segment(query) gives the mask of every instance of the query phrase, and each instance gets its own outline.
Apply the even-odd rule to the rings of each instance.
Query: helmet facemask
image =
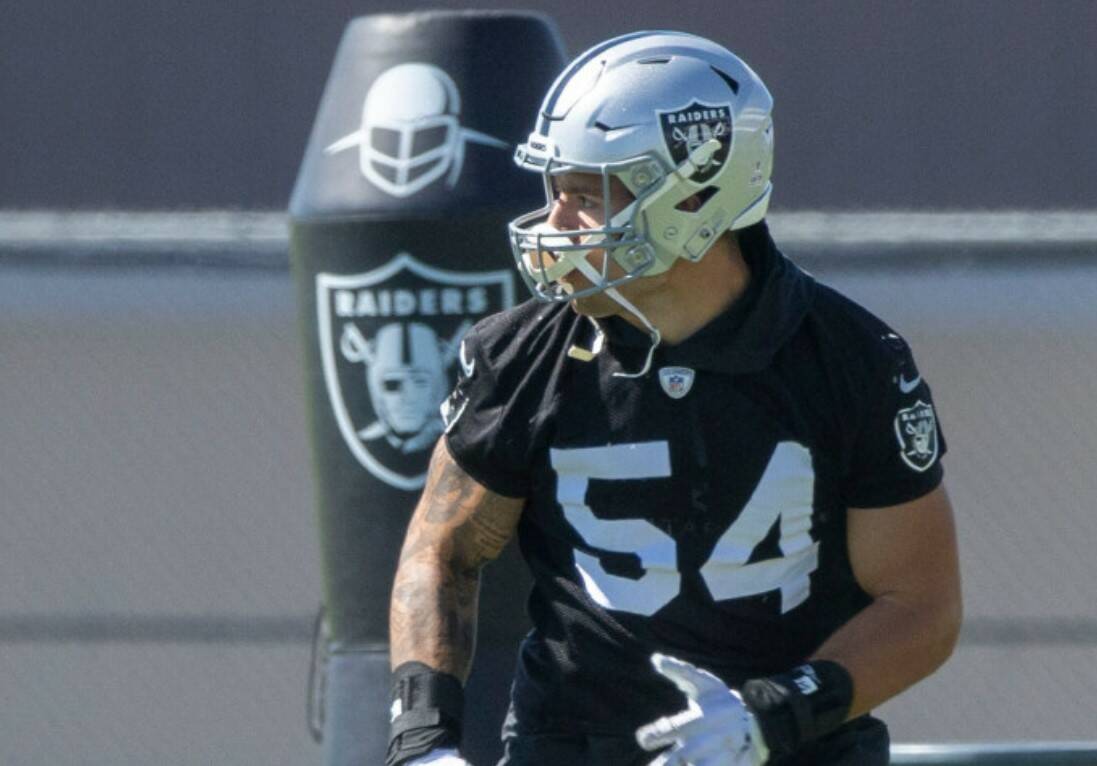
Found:
[[[635,198],[599,227],[559,230],[548,223],[555,199],[552,178],[569,173],[593,174],[600,178],[602,198],[608,206],[611,196],[611,180],[615,177],[624,181],[635,162],[605,164],[596,166],[563,162],[551,157],[543,158],[526,154],[530,143],[518,148],[517,162],[542,167],[546,206],[513,220],[509,227],[510,242],[519,272],[534,295],[545,301],[564,302],[619,286],[647,273],[656,262],[654,251],[638,232],[634,215],[640,197],[649,193],[654,183],[636,193],[626,182],[626,186]],[[591,282],[589,287],[575,289],[559,280],[576,269]],[[606,254],[596,266],[589,257],[600,250]],[[611,263],[620,267],[621,273],[611,276]]]
[[[706,185],[695,183],[691,178],[710,163],[721,144],[715,137],[697,143],[681,165],[667,172],[659,158],[646,155],[618,162],[596,164],[570,162],[544,155],[551,142],[543,136],[533,136],[516,150],[516,163],[525,168],[542,170],[547,202],[546,206],[516,219],[509,225],[510,241],[518,270],[535,296],[545,301],[564,302],[618,287],[637,278],[664,273],[682,255],[660,245],[654,229],[661,230],[664,239],[677,237],[678,232],[693,232],[685,258],[697,261],[717,239],[724,217],[717,211],[708,210],[707,199],[691,210],[682,202],[706,191]],[[600,227],[556,231],[547,221],[554,205],[553,177],[567,173],[586,173],[600,176],[603,200],[609,202],[612,177],[619,179],[634,199]],[[591,282],[590,286],[574,290],[559,279],[576,269]],[[591,253],[606,251],[599,267],[587,259]],[[622,274],[610,276],[611,262],[619,266]],[[704,223],[713,218],[713,226]]]
[[[359,155],[364,171],[372,176],[379,175],[393,188],[403,189],[410,188],[418,190],[445,174],[463,147],[457,118],[452,115],[438,115],[431,117],[421,118],[413,123],[406,121],[371,118],[364,127],[365,137]]]

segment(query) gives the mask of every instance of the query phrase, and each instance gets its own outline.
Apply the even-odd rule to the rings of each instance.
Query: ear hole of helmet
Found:
[[[719,187],[710,185],[684,199],[675,206],[676,210],[684,212],[697,212],[719,191]]]

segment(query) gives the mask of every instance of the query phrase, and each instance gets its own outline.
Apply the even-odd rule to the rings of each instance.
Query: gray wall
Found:
[[[776,98],[777,161],[775,205],[780,208],[1077,208],[1097,205],[1097,154],[1092,145],[1097,123],[1097,4],[1086,0],[924,0],[914,3],[867,0],[776,0],[770,2],[691,0],[608,0],[595,11],[579,0],[539,3],[511,0],[482,0],[479,7],[541,9],[555,17],[573,54],[601,39],[637,28],[678,28],[710,35],[738,51],[765,78]],[[438,1],[309,3],[194,0],[187,2],[8,0],[0,31],[0,207],[164,208],[199,207],[281,208],[285,206],[341,32],[351,17],[384,10],[464,6]]]
[[[123,265],[86,269],[0,261],[0,538],[0,764],[319,764],[304,724],[309,622],[319,599],[320,582],[295,309],[290,275],[274,259],[238,269]],[[945,462],[962,540],[968,621],[958,654],[937,676],[882,709],[899,741],[1065,739],[1092,738],[1097,696],[1097,604],[1094,599],[1097,481],[1092,465],[1097,446],[1097,264],[1088,259],[1004,261],[980,257],[935,261],[913,252],[881,260],[817,258],[803,240],[789,248],[824,278],[888,319],[910,339],[934,391],[951,450]]]

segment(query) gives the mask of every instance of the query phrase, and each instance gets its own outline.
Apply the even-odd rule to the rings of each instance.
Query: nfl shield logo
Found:
[[[691,177],[692,182],[702,183],[715,176],[729,155],[732,139],[731,104],[708,104],[695,100],[686,106],[673,110],[658,113],[666,145],[675,165],[680,165],[697,148],[711,139],[717,139],[721,145],[706,164]]]
[[[369,272],[354,274],[317,273],[316,288],[320,350],[325,383],[337,424],[348,448],[363,467],[380,480],[398,489],[417,490],[423,486],[430,451],[443,429],[439,407],[454,384],[461,339],[476,320],[514,305],[513,282],[509,270],[485,272],[456,272],[429,266],[402,252],[386,264]]]
[[[664,392],[673,399],[680,399],[687,395],[693,385],[695,374],[693,369],[682,367],[664,367],[659,370],[659,379]]]
[[[933,406],[919,400],[914,405],[899,410],[894,422],[895,431],[900,447],[900,456],[909,467],[918,472],[924,472],[932,466],[938,455],[938,444],[936,418]]]

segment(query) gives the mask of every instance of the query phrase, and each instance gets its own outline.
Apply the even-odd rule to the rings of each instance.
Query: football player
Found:
[[[504,765],[709,766],[888,763],[888,734],[871,710],[934,671],[951,654],[959,630],[961,605],[955,533],[940,460],[945,450],[930,392],[905,342],[881,320],[800,270],[778,251],[765,225],[773,153],[772,98],[758,76],[734,54],[706,39],[676,32],[639,32],[601,43],[575,60],[553,84],[515,160],[544,179],[548,203],[509,226],[517,266],[537,299],[481,321],[463,340],[459,383],[443,407],[445,426],[403,546],[391,603],[392,725],[387,764],[465,764],[458,751],[464,705],[462,686],[473,654],[479,572],[516,535],[535,582],[528,606],[534,627],[521,646],[504,738]]]

